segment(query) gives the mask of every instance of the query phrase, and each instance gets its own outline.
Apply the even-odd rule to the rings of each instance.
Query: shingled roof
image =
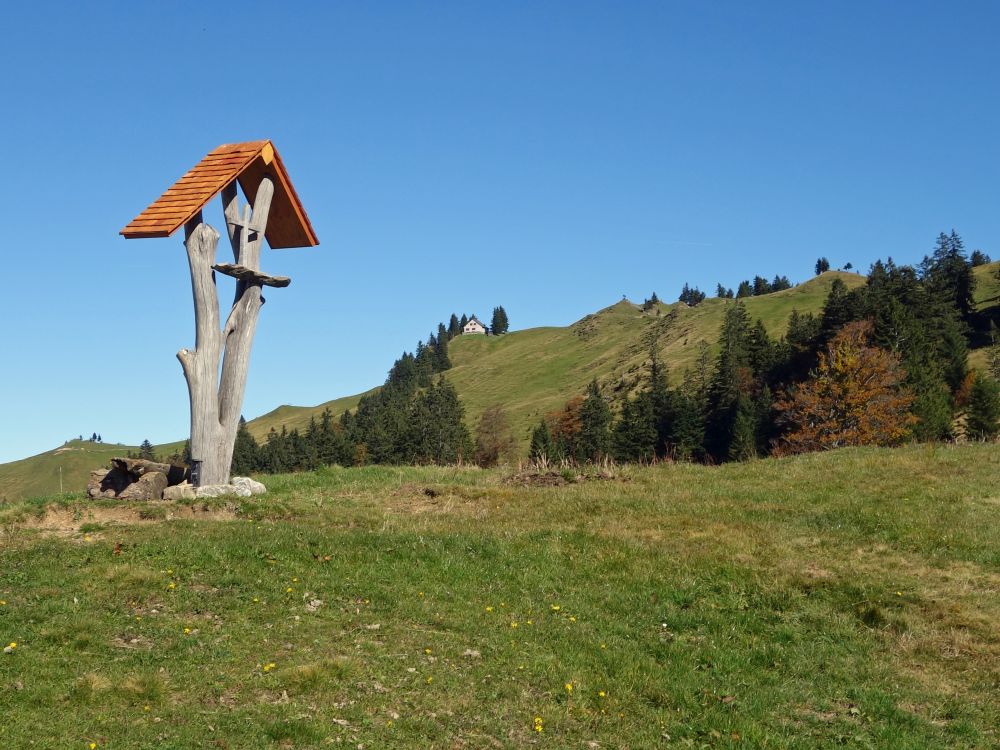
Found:
[[[280,157],[270,140],[221,145],[213,150],[122,230],[120,234],[127,238],[167,237],[190,220],[229,183],[237,178],[250,204],[254,201],[258,187],[265,176],[270,177],[275,187],[265,234],[268,243],[272,249],[312,246],[318,245],[319,241],[290,180]]]

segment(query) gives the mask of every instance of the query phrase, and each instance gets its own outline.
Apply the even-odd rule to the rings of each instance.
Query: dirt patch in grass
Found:
[[[467,513],[474,510],[476,497],[469,497],[456,487],[435,487],[412,484],[402,484],[391,496],[387,510],[414,515],[431,513],[440,514]]]
[[[12,524],[16,528],[35,530],[47,534],[70,537],[80,534],[98,534],[106,527],[150,524],[173,520],[231,521],[237,519],[239,507],[234,505],[211,507],[203,504],[181,505],[152,505],[139,507],[129,507],[48,508],[41,514],[27,517]],[[156,514],[149,511],[153,508],[157,509]]]

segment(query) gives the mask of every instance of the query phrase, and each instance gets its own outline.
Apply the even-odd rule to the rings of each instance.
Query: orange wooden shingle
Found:
[[[237,179],[251,205],[264,176],[269,177],[275,186],[265,234],[268,243],[272,249],[312,246],[318,245],[319,241],[290,180],[279,154],[269,140],[221,145],[209,153],[197,165],[178,180],[159,198],[121,230],[120,234],[127,238],[168,237],[190,220],[227,185]]]

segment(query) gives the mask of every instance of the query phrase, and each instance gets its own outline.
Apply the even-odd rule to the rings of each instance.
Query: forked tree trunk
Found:
[[[238,282],[234,302],[224,327],[220,327],[220,312],[213,268],[219,236],[218,231],[204,223],[201,212],[185,226],[185,241],[191,274],[195,311],[196,341],[195,350],[182,349],[178,354],[189,389],[191,416],[191,454],[195,484],[227,484],[245,389],[251,348],[260,309],[264,302],[259,281],[255,281],[252,275]],[[265,177],[258,188],[252,213],[249,205],[241,215],[235,181],[224,189],[222,195],[228,232],[237,266],[259,272],[260,252],[273,193],[273,182]]]

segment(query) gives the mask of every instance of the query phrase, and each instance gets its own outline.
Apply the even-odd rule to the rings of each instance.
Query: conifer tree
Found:
[[[829,260],[825,257],[820,257],[816,262],[815,266],[815,270],[816,276],[830,270],[830,265]]]
[[[753,295],[755,296],[766,295],[772,291],[771,286],[767,279],[758,275],[753,279]]]
[[[507,315],[503,307],[499,306],[494,309],[491,324],[491,332],[495,335],[502,335],[507,333],[509,325]]]
[[[994,440],[1000,431],[1000,382],[984,373],[980,372],[975,375],[969,394],[966,416],[966,432],[971,439],[980,440]]]
[[[247,429],[245,417],[241,416],[235,440],[231,468],[231,474],[236,475],[247,475],[260,470],[259,445]]]
[[[757,415],[752,401],[747,393],[740,393],[737,398],[729,442],[727,459],[735,461],[746,461],[757,457]]]
[[[445,326],[442,322],[438,327],[434,361],[434,370],[437,372],[444,372],[452,367],[448,353],[448,345],[449,335]]]
[[[456,314],[452,313],[450,317],[448,328],[448,338],[451,339],[460,334],[462,329],[460,325],[460,322]]]
[[[467,315],[463,313],[460,319],[459,324],[460,328],[460,332],[464,330],[464,326],[465,327],[469,321],[469,319]]]
[[[973,267],[989,264],[991,260],[990,256],[979,249],[974,249],[970,256],[970,265]]]
[[[590,461],[596,461],[611,454],[611,438],[610,429],[612,417],[610,408],[601,395],[596,379],[593,379],[588,387],[587,394],[580,411],[580,422],[581,426],[577,446],[577,458]]]
[[[975,287],[975,276],[964,252],[964,244],[957,233],[953,229],[950,235],[940,233],[937,239],[935,249],[931,256],[926,256],[921,264],[921,277],[931,295],[957,310],[962,319],[969,321],[975,309],[974,293]]]
[[[532,460],[558,461],[561,457],[547,425],[546,421],[542,419],[532,432],[529,455]]]
[[[612,437],[613,452],[616,459],[622,461],[649,461],[655,457],[658,434],[651,395],[648,391],[638,394],[634,399],[626,399],[620,416],[614,425]]]
[[[149,460],[155,460],[155,454],[154,447],[148,439],[145,439],[140,446],[139,453],[139,458]],[[96,432],[95,434],[95,442],[96,440]]]
[[[753,294],[752,288],[750,282],[747,280],[742,280],[739,285],[735,296],[738,299],[752,296]]]

